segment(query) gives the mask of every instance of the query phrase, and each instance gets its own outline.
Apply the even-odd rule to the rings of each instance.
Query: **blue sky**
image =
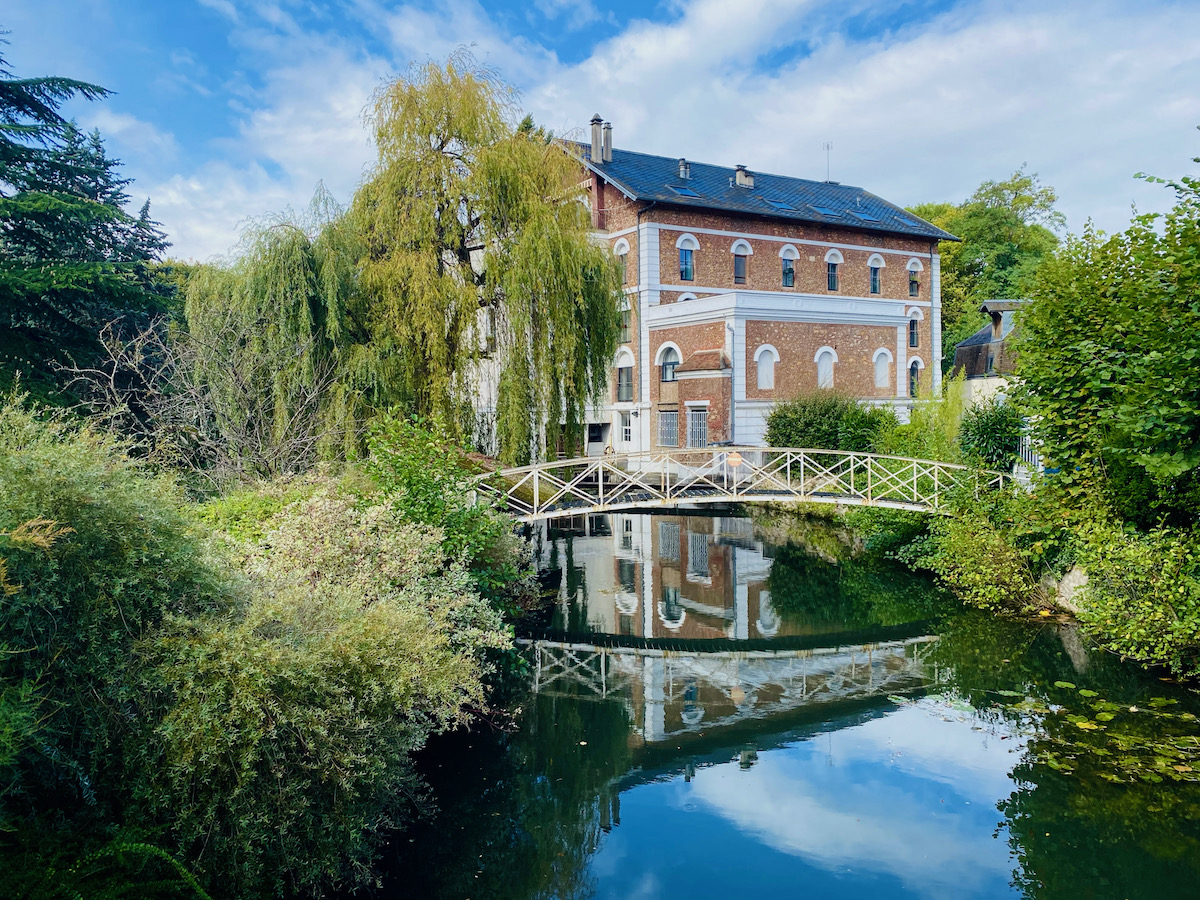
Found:
[[[964,199],[981,180],[1004,178],[1024,162],[1058,190],[1071,229],[1078,231],[1089,217],[1106,230],[1124,227],[1133,203],[1143,210],[1163,209],[1171,199],[1162,189],[1132,180],[1138,170],[1173,176],[1191,170],[1200,145],[1200,3],[913,1],[754,0],[603,4],[589,0],[394,2],[372,0],[7,0],[0,27],[10,32],[5,55],[17,75],[60,74],[96,81],[117,92],[107,101],[70,108],[84,126],[98,127],[133,178],[136,202],[149,195],[180,256],[202,259],[230,251],[247,221],[307,202],[319,180],[346,201],[374,156],[361,117],[373,90],[388,76],[466,45],[520,89],[524,107],[560,134],[582,128],[596,110],[613,122],[616,146],[804,177],[825,177],[824,141],[833,141],[832,178],[858,184],[897,203]]]

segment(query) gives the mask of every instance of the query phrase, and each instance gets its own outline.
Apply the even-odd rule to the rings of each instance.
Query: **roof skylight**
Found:
[[[829,217],[841,217],[842,214],[828,207],[815,205],[810,204],[810,208],[821,215]]]
[[[672,191],[681,196],[692,198],[700,198],[699,194],[687,187],[681,187],[669,186]]]
[[[853,210],[849,210],[850,214],[861,221],[872,222],[877,222],[881,221],[877,217],[861,211]]]
[[[776,210],[785,211],[795,211],[796,207],[784,201],[767,198],[762,198]]]

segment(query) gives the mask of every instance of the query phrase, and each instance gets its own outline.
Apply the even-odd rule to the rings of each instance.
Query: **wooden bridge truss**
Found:
[[[642,509],[673,508],[682,505],[757,502],[808,502],[881,507],[939,514],[951,493],[1002,487],[1011,476],[961,465],[920,459],[843,451],[749,447],[714,447],[682,450],[669,449],[640,453],[554,461],[492,473],[477,479],[477,488],[496,502],[498,507],[527,522],[566,516]]]

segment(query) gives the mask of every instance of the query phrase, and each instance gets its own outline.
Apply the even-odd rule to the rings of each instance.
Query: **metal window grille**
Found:
[[[909,271],[909,291],[910,297],[918,297],[920,293],[920,285],[919,274],[915,271]]]
[[[880,279],[880,268],[872,266],[870,269],[870,292],[873,294],[877,294],[881,292]]]
[[[658,558],[662,560],[678,561],[680,557],[680,525],[676,522],[659,522],[659,539]]]
[[[709,556],[707,534],[689,532],[688,537],[689,550],[687,567],[689,574],[705,577],[709,576]]]
[[[782,259],[782,286],[787,287],[794,287],[794,262],[790,259]]]
[[[746,284],[746,272],[747,256],[740,254],[734,254],[734,284]]]
[[[910,319],[909,324],[909,339],[908,346],[911,348],[915,348],[919,346],[919,340],[918,321],[915,319]]]
[[[838,291],[838,264],[834,262],[827,262],[827,289],[830,291]]]
[[[620,415],[621,439],[623,443],[630,443],[632,440],[632,435],[631,414],[623,411]]]
[[[659,417],[658,442],[660,446],[678,447],[678,413],[674,411],[659,411]]]
[[[694,280],[693,250],[689,249],[680,249],[679,253],[680,273],[680,279],[684,281],[690,281]]]
[[[618,367],[617,401],[628,402],[633,400],[633,371],[632,367]]]
[[[707,423],[708,413],[707,409],[688,410],[687,418],[688,426],[688,447],[695,448],[702,448],[708,445],[708,427]]]

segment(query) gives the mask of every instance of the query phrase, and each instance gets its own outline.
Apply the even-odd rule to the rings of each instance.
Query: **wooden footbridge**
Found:
[[[498,507],[526,522],[577,515],[751,502],[802,502],[881,507],[927,513],[941,513],[953,493],[1002,487],[1011,475],[937,461],[843,451],[750,447],[712,447],[700,449],[667,449],[638,453],[553,461],[490,473],[477,479],[477,490],[493,499]]]

